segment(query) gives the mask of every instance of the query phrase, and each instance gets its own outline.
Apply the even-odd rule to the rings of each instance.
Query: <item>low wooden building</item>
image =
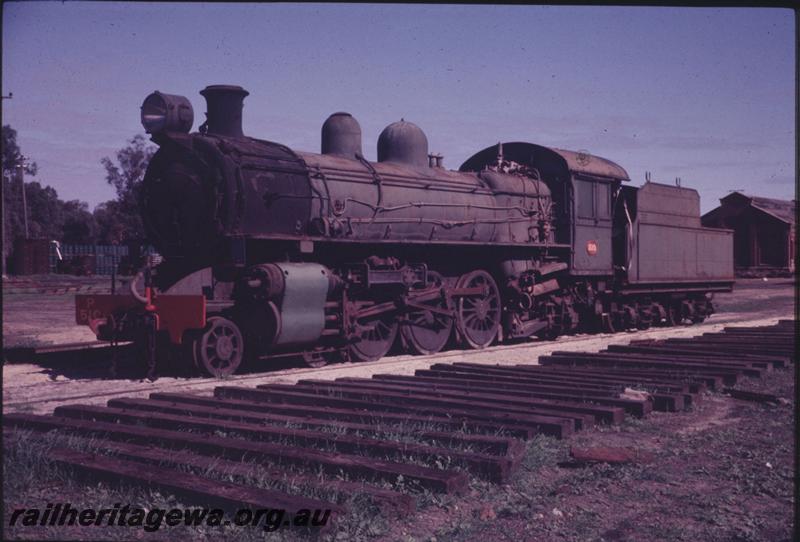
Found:
[[[51,243],[46,239],[27,239],[20,237],[15,240],[12,261],[12,272],[16,275],[37,275],[50,273],[49,255]]]
[[[746,195],[739,192],[734,192],[719,200],[722,205],[702,216],[702,226],[734,230],[734,264],[738,276],[759,276],[791,274],[795,272],[796,236],[796,201],[780,200]]]

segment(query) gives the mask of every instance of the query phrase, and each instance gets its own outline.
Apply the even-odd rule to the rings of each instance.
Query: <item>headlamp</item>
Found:
[[[193,109],[188,99],[182,96],[166,94],[156,91],[145,98],[141,110],[141,122],[146,132],[150,134],[156,134],[164,132],[176,132],[189,133],[193,123]]]

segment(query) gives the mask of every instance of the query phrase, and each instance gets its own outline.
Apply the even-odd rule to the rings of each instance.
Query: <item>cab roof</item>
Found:
[[[607,159],[593,155],[585,151],[573,151],[547,147],[527,142],[507,142],[501,144],[504,158],[535,167],[545,174],[547,169],[554,173],[560,170],[575,173],[608,178],[623,181],[630,181],[628,174],[621,166]],[[499,146],[497,144],[486,148],[471,157],[460,166],[459,171],[479,171],[496,162]]]

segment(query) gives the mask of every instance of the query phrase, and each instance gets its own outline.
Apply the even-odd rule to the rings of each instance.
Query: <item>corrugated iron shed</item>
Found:
[[[702,216],[702,225],[709,227],[728,228],[734,230],[734,259],[738,274],[742,276],[790,273],[794,272],[796,236],[796,200],[781,200],[744,194],[736,191],[720,199],[721,206]]]

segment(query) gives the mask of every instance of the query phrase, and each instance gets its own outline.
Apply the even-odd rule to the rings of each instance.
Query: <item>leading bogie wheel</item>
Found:
[[[201,371],[215,377],[224,377],[234,374],[241,364],[244,354],[244,342],[242,334],[239,328],[233,321],[220,316],[209,317],[206,328],[193,340],[192,348],[195,364]]]
[[[457,305],[457,323],[459,334],[463,342],[476,350],[490,345],[498,335],[501,322],[501,301],[497,284],[489,273],[483,270],[477,270],[461,276],[456,288],[483,288],[483,293],[460,296]]]
[[[325,350],[310,350],[302,352],[301,357],[306,365],[313,368],[319,368],[325,366],[331,361],[336,359],[338,352]]]

